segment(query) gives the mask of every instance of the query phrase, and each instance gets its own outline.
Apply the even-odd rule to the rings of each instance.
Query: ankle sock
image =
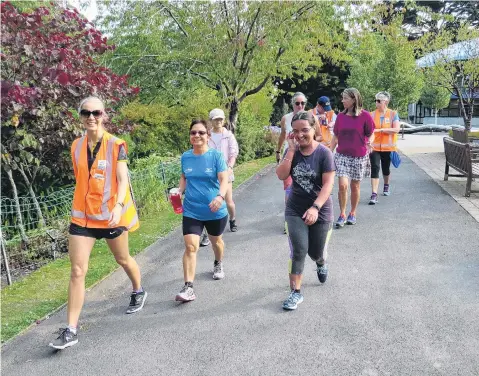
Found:
[[[77,327],[72,326],[68,325],[67,327],[73,334],[77,334]]]
[[[142,286],[141,288],[140,286],[140,289],[138,290],[133,290],[133,293],[140,293],[144,291]]]
[[[293,289],[294,293],[300,293],[300,289],[294,289],[294,291]]]
[[[185,286],[193,288],[193,283],[191,282],[185,282]]]
[[[215,260],[214,262],[214,266],[216,266],[222,262],[220,261]]]

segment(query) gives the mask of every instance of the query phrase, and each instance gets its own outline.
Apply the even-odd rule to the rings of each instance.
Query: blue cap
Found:
[[[322,106],[325,111],[329,111],[332,109],[330,104],[330,100],[329,98],[325,96],[321,96],[317,101],[318,104]]]

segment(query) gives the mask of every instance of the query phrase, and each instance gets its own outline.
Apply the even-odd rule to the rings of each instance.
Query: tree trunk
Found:
[[[23,169],[23,167],[19,167],[19,170],[22,176],[25,181],[28,188],[29,193],[34,203],[35,208],[37,212],[38,220],[38,224],[40,228],[45,226],[45,221],[42,213],[41,208],[36,197],[36,195],[32,187],[32,183],[30,182]]]
[[[17,221],[17,226],[20,232],[20,234],[21,238],[24,243],[28,243],[28,238],[26,234],[21,213],[19,201],[18,194],[15,182],[13,178],[12,170],[10,169],[6,171],[10,183],[12,187],[14,198],[17,217],[18,223]]]
[[[233,98],[229,104],[228,103],[229,113],[229,123],[230,131],[234,133],[235,133],[236,129],[237,121],[239,113],[239,103],[237,99],[238,98]]]

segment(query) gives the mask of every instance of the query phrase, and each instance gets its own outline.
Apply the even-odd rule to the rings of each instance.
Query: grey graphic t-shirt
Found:
[[[297,216],[302,217],[308,208],[310,208],[316,199],[322,187],[322,174],[328,172],[335,171],[333,156],[330,150],[321,144],[308,156],[304,156],[300,151],[296,151],[293,158],[291,168],[291,174],[293,182],[293,186],[291,194],[286,205],[285,216]],[[333,210],[332,199],[330,196],[322,207],[318,217],[318,222],[333,222]]]

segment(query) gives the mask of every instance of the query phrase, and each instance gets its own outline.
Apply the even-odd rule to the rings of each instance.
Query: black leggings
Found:
[[[378,151],[374,151],[369,154],[370,158],[371,166],[371,178],[379,178],[379,172],[381,168],[383,176],[389,176],[390,174],[391,156],[391,152],[387,151],[380,152]]]

